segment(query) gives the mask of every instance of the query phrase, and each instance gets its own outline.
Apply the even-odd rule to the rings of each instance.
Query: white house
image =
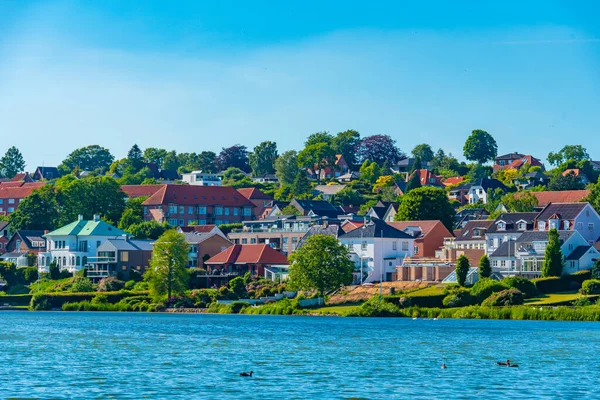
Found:
[[[221,178],[216,174],[199,171],[192,171],[194,172],[182,174],[182,181],[187,183],[191,185],[208,186],[221,186]]]
[[[101,220],[99,215],[94,215],[93,220],[87,221],[80,215],[78,220],[44,235],[47,240],[46,252],[38,254],[38,265],[41,272],[47,272],[51,263],[54,261],[61,269],[65,269],[71,272],[77,271],[88,265],[88,261],[95,257],[98,249],[107,239],[116,238],[127,234]]]
[[[515,241],[525,232],[534,230],[535,219],[539,213],[536,212],[520,212],[516,213],[503,213],[498,216],[485,233],[486,247],[486,253],[488,256],[492,254],[505,242],[509,240]]]
[[[471,184],[467,196],[467,198],[470,204],[475,204],[479,202],[485,204],[487,203],[488,199],[488,192],[492,190],[498,189],[507,190],[506,186],[501,182],[495,179],[487,178],[481,178]]]
[[[372,219],[369,223],[339,236],[339,242],[348,248],[351,259],[355,264],[355,283],[368,283],[393,280],[393,275],[396,271],[396,267],[402,265],[403,259],[414,255],[414,245],[415,237],[393,227],[378,219]]]

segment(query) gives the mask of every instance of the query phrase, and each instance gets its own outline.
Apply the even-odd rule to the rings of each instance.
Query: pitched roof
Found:
[[[297,204],[300,209],[303,210],[305,215],[311,211],[317,215],[322,216],[336,216],[339,214],[340,210],[328,201],[320,200],[303,200],[293,199],[290,205],[293,205]]]
[[[42,176],[42,177],[46,178],[47,174],[51,174],[53,178],[57,178],[60,177],[60,173],[57,167],[39,166],[36,168],[36,172],[39,171]]]
[[[29,196],[34,190],[40,188],[46,184],[43,182],[37,182],[31,183],[15,182],[21,184],[18,186],[13,186],[7,183],[0,184],[0,198],[6,199],[9,198],[24,198]]]
[[[134,240],[122,238],[112,238],[106,240],[100,247],[104,246],[108,243],[118,250],[135,251],[152,251],[154,242],[150,240]]]
[[[489,256],[493,258],[498,257],[516,257],[516,253],[517,245],[516,241],[511,240],[509,241],[507,240],[502,242],[498,248]]]
[[[121,188],[126,195],[127,198],[135,198],[145,196],[151,197],[154,194],[164,186],[164,184],[153,184],[151,185],[122,185]]]
[[[206,225],[199,225],[181,226],[177,228],[181,230],[181,232],[187,233],[185,232],[192,232],[205,233],[210,232],[217,227],[213,224],[208,224]]]
[[[499,232],[503,233],[508,232],[517,232],[517,222],[523,220],[528,224],[530,229],[533,228],[533,223],[535,219],[538,214],[537,212],[516,212],[514,213],[504,213],[499,215],[494,222],[494,224],[488,229],[488,233],[495,233]],[[502,231],[498,231],[497,226],[497,222],[504,221],[506,224],[505,230]]]
[[[315,225],[311,226],[304,236],[300,239],[298,244],[296,248],[297,249],[303,246],[306,240],[311,236],[318,234],[334,237],[336,240],[344,232],[339,225],[331,224],[326,226],[322,225]]]
[[[217,236],[225,240],[230,241],[223,236],[215,232],[183,232],[184,236],[187,243],[192,244],[197,244],[201,243],[214,236]],[[232,242],[229,243],[233,244]]]
[[[485,240],[485,234],[494,224],[494,220],[469,220],[465,225],[463,229],[461,229],[459,233],[455,231],[456,237],[455,241],[481,240]],[[481,235],[477,237],[473,236],[478,229]]]
[[[44,235],[45,237],[52,236],[69,236],[73,235],[82,236],[121,236],[126,234],[125,232],[101,220],[96,221],[90,220],[91,221],[79,220],[64,226]]]
[[[15,232],[13,237],[17,236],[21,238],[21,239],[29,249],[34,248],[31,241],[41,241],[45,243],[45,237],[43,239],[44,231],[40,230],[19,230]],[[12,237],[11,240],[12,242]]]
[[[464,182],[465,179],[466,178],[458,176],[460,177],[451,177],[446,179],[441,183],[445,186],[448,186],[457,185],[463,182]]]
[[[442,229],[446,231],[448,235],[446,236],[453,236],[451,232],[443,225],[441,221],[437,220],[419,220],[415,221],[406,221],[388,222],[388,224],[397,229],[404,231],[408,228],[413,227],[417,227],[420,229],[422,237],[426,237],[435,229]]]
[[[11,222],[5,221],[0,221],[0,231],[3,231],[10,223]]]
[[[586,197],[590,194],[590,190],[570,190],[566,191],[550,191],[532,192],[528,192],[532,194],[536,197],[538,201],[538,205],[541,207],[545,206],[551,203],[569,203],[582,201]],[[518,198],[527,192],[519,192],[514,195]]]
[[[376,218],[383,219],[389,207],[387,206],[373,206],[369,211],[369,213],[374,213]]]
[[[578,216],[589,203],[551,203],[546,206],[537,216],[536,220],[540,220],[544,221],[550,219],[555,215],[559,216],[561,220],[572,220]]]
[[[568,169],[564,171],[563,170],[562,176],[566,176],[567,175],[572,174],[576,176],[584,175],[582,171],[580,169],[576,168],[572,169]]]
[[[507,191],[507,187],[501,182],[499,180],[487,178],[481,178],[473,182],[472,186],[480,186],[485,190],[500,188]]]
[[[430,171],[426,169],[420,169],[415,171],[407,177],[406,181],[408,182],[412,176],[418,172],[421,185],[425,186],[427,185],[442,186],[441,180],[441,176],[437,176]]]
[[[507,159],[514,159],[523,157],[524,155],[520,153],[514,152],[513,153],[509,153],[504,155],[498,156],[497,155],[496,160]]]
[[[382,238],[388,238],[413,239],[413,237],[405,232],[394,227],[379,219],[372,219],[370,222],[357,229],[352,230],[341,235],[342,238]]]
[[[266,194],[256,188],[239,188],[241,189],[237,189],[237,190],[241,195],[250,200],[254,199],[261,200],[273,200],[273,197]]]
[[[248,207],[254,207],[253,203],[236,191],[233,187],[223,186],[205,186],[187,185],[165,184],[155,193],[143,202],[144,205],[165,205],[169,204],[188,205],[205,205],[212,206],[216,205],[225,206]]]
[[[215,255],[205,262],[205,264],[258,264],[281,265],[290,265],[287,257],[278,251],[265,244],[253,244],[247,245],[236,244]]]
[[[517,243],[524,243],[536,241],[548,241],[548,231],[528,231],[520,235],[517,239]],[[572,236],[579,233],[576,231],[558,231],[559,236],[559,240],[563,243]]]
[[[587,246],[583,245],[585,246],[579,246],[574,249],[565,259],[568,260],[578,260],[588,252],[592,246],[588,245]]]
[[[328,195],[334,195],[338,193],[346,187],[346,185],[317,185],[314,189],[314,191]]]
[[[19,173],[14,176],[11,180],[13,182],[30,182],[32,181],[28,173],[24,172],[26,173]]]

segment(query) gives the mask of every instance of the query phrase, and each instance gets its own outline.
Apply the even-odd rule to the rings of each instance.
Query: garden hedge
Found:
[[[60,293],[55,293],[37,294],[32,297],[30,303],[30,309],[40,309],[40,305],[45,304],[41,309],[62,309],[63,304],[85,301],[89,301],[97,295],[99,294],[104,295],[107,297],[109,303],[116,303],[125,298],[133,296],[147,295],[148,292],[140,292],[121,291],[117,292],[97,292],[75,293],[70,293],[66,292]]]
[[[0,296],[0,305],[8,304],[12,306],[27,306],[30,304],[32,296],[31,294],[22,294],[18,295],[6,295]]]

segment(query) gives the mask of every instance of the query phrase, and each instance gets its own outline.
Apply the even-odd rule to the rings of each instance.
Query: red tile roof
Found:
[[[237,189],[237,190],[241,195],[250,200],[256,199],[261,200],[273,200],[273,197],[267,195],[258,189],[256,188],[239,188],[241,189]]]
[[[445,186],[451,186],[456,185],[461,183],[465,181],[464,177],[450,177],[443,181],[442,184]]]
[[[565,176],[571,174],[576,175],[574,176],[579,176],[583,174],[581,170],[579,169],[566,169],[562,174],[562,176]]]
[[[43,182],[32,182],[14,181],[10,181],[8,182],[0,182],[0,188],[15,187],[31,187],[38,188],[45,185],[47,183]]]
[[[226,206],[243,207],[254,207],[253,203],[236,191],[233,187],[223,186],[203,186],[187,185],[165,184],[156,192],[143,202],[144,205],[165,205],[169,204],[186,205]]]
[[[590,191],[588,190],[571,190],[567,191],[552,191],[530,192],[532,194],[537,198],[539,207],[546,206],[551,203],[566,203],[579,202],[589,195]],[[517,198],[526,192],[520,192],[515,195]]]
[[[207,233],[212,231],[216,226],[217,225],[208,224],[206,225],[195,225],[180,227],[178,228],[183,232],[190,232]]]
[[[273,249],[269,245],[263,244],[256,244],[244,245],[236,244],[217,254],[205,262],[207,264],[217,264],[221,265],[228,264],[256,264],[279,265],[290,265],[287,257],[278,251]]]
[[[420,181],[421,185],[425,186],[428,185],[437,185],[441,186],[442,185],[441,180],[441,176],[437,176],[435,175],[430,171],[426,169],[420,169],[410,174],[407,180],[407,182],[409,181],[413,174],[417,172],[419,173]]]
[[[14,199],[20,198],[24,198],[30,195],[34,190],[44,186],[45,183],[41,182],[39,183],[24,183],[23,185],[19,186],[6,185],[6,183],[0,184],[0,198],[5,199],[13,198]]]
[[[151,185],[122,185],[121,188],[128,198],[135,198],[145,196],[151,197],[154,194],[164,186],[164,184],[153,184]]]
[[[452,236],[452,233],[443,225],[441,221],[437,220],[420,220],[416,221],[402,221],[388,222],[388,224],[395,228],[399,230],[403,230],[409,227],[419,227],[424,237],[426,236],[435,229],[441,229],[445,230],[448,236]]]

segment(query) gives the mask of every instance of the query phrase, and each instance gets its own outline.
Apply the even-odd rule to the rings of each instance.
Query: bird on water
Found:
[[[250,373],[244,372],[240,373],[239,375],[243,377],[252,377],[253,373],[253,371],[248,372]]]

